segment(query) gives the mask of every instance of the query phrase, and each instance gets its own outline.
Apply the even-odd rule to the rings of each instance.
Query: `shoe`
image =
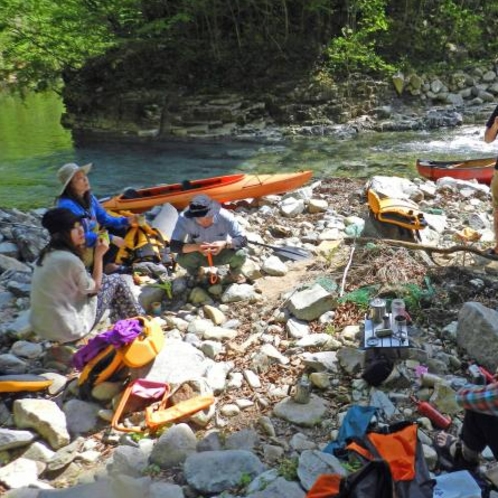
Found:
[[[208,281],[204,277],[188,275],[186,278],[187,288],[202,287],[204,287],[208,285]]]
[[[118,265],[113,263],[110,263],[106,264],[104,269],[104,273],[108,275],[115,274],[131,274],[132,270],[131,266],[122,265]]]
[[[188,275],[187,277],[186,275],[186,282],[187,288],[193,288],[196,286],[198,278],[197,277],[192,275]]]
[[[483,254],[483,256],[489,259],[498,260],[498,255],[493,248],[488,248]]]
[[[238,274],[228,273],[225,278],[224,281],[225,283],[229,283],[242,284],[247,282],[247,281],[246,277],[242,274]]]

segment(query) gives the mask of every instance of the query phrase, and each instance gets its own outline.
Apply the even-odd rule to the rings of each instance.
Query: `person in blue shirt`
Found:
[[[82,219],[86,243],[88,249],[85,256],[85,265],[91,268],[93,251],[99,237],[103,231],[108,231],[111,248],[105,256],[105,272],[110,273],[126,270],[113,262],[118,250],[124,243],[124,238],[127,228],[137,223],[136,215],[127,217],[123,216],[118,217],[109,215],[92,193],[88,176],[92,163],[81,166],[75,163],[69,163],[62,166],[57,172],[57,176],[62,186],[57,202],[57,207],[68,209]]]
[[[243,249],[248,243],[245,234],[233,215],[218,203],[205,194],[201,194],[192,198],[188,207],[179,216],[171,237],[170,248],[172,252],[177,253],[176,262],[187,270],[188,274],[195,279],[199,277],[199,271],[201,267],[211,266],[210,261],[214,266],[229,265],[229,272],[226,282],[243,283],[245,279],[241,270],[246,259],[246,255]]]

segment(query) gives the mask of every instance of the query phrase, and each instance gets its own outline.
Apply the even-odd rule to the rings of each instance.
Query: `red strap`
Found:
[[[218,279],[218,276],[214,273],[210,273],[209,279],[211,284],[213,285],[217,283]],[[210,267],[214,267],[214,264],[212,255],[209,251],[207,254],[207,257],[208,263]]]

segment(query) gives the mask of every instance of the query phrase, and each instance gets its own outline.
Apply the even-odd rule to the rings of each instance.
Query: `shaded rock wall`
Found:
[[[498,69],[493,66],[481,66],[445,75],[396,74],[391,81],[377,81],[364,76],[337,84],[331,78],[295,81],[286,81],[258,93],[223,92],[191,95],[184,89],[176,88],[131,90],[102,85],[97,88],[67,83],[64,96],[67,112],[63,118],[64,125],[75,130],[110,132],[141,137],[194,137],[215,138],[266,133],[273,127],[314,127],[314,134],[328,134],[331,126],[355,122],[354,126],[382,131],[396,131],[461,125],[463,121],[482,124],[487,118],[498,94]],[[415,121],[412,116],[425,114]]]

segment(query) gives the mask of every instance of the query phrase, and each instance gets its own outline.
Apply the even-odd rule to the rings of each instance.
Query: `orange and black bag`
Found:
[[[417,425],[411,422],[402,422],[387,427],[382,430],[368,431],[363,437],[350,439],[346,449],[351,457],[356,457],[363,465],[359,470],[345,477],[338,474],[321,474],[307,494],[308,498],[432,498],[435,482],[430,476],[417,435]]]
[[[125,370],[132,368],[139,368],[152,362],[162,349],[165,341],[163,332],[159,323],[155,320],[151,320],[143,316],[128,319],[139,321],[143,332],[128,344],[119,347],[109,344],[86,364],[79,375],[77,383],[81,397],[85,399],[91,399],[91,392],[94,387],[106,381],[115,381],[127,377]]]

